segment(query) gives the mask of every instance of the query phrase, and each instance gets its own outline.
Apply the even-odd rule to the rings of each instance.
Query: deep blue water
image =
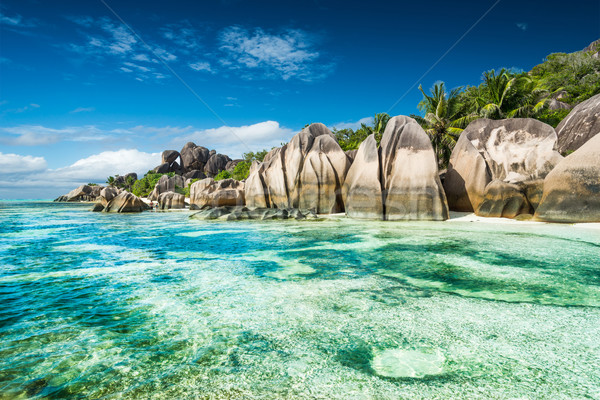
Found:
[[[190,212],[149,212],[131,215],[91,213],[89,205],[40,202],[0,202],[0,399],[197,398],[448,399],[598,399],[600,393],[600,230],[578,226],[528,223],[496,224],[449,221],[404,223],[353,221],[342,217],[324,221],[208,222],[189,219]]]

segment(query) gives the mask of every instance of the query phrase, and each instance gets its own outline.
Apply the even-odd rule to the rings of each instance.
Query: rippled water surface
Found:
[[[189,212],[176,212],[111,215],[87,212],[89,205],[24,202],[0,202],[0,399],[25,398],[157,398],[185,398],[452,399],[600,399],[600,230],[553,224],[499,224],[456,222],[385,223],[338,219],[323,221],[212,222],[189,220]]]

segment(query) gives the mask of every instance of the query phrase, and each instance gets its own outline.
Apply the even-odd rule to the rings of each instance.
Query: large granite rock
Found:
[[[204,173],[209,177],[213,177],[217,175],[221,171],[225,170],[228,163],[232,160],[228,156],[220,154],[213,154],[208,160],[204,168]]]
[[[113,186],[109,186],[107,187],[102,189],[99,196],[99,200],[102,205],[105,206],[114,198],[118,196],[121,191],[121,190]]]
[[[162,164],[166,163],[170,165],[175,162],[180,157],[180,153],[175,150],[164,150],[162,154]]]
[[[185,178],[179,175],[175,175],[171,177],[167,175],[162,175],[155,186],[155,187],[151,193],[148,197],[148,199],[153,201],[157,201],[160,194],[167,192],[175,192],[177,188],[185,188]]]
[[[347,174],[343,187],[343,200],[345,207],[346,214],[351,217],[355,218],[380,219],[384,219],[383,199],[380,178],[380,168],[377,144],[374,135],[370,135],[361,144],[355,156],[354,161]]]
[[[185,208],[185,195],[181,194],[170,191],[168,192],[162,193],[158,196],[158,200],[159,208],[163,210],[168,209],[181,209]]]
[[[378,151],[373,135],[366,139],[359,148],[354,162],[350,168],[344,186],[344,202],[348,216],[362,218],[374,218],[390,220],[444,220],[448,218],[448,207],[438,172],[436,159],[428,136],[414,119],[404,116],[396,116],[389,120]]]
[[[244,191],[244,183],[233,179],[227,179],[215,181],[211,178],[206,178],[192,184],[190,188],[190,209],[199,209],[205,207],[240,206],[245,204]]]
[[[341,193],[341,188],[350,165],[350,161],[337,142],[334,136],[324,124],[316,123],[309,126],[293,137],[289,143],[279,148],[274,149],[266,155],[262,163],[253,164],[247,183],[246,201],[249,207],[272,207],[281,209],[302,207],[315,209],[318,213],[330,213],[343,211],[343,203]]]
[[[303,168],[299,174],[298,196],[297,203],[300,209],[314,209],[317,213],[324,214],[343,212],[344,208],[341,188],[351,164],[348,158],[335,139],[328,135],[321,135],[316,137],[304,160]]]
[[[600,93],[579,104],[560,122],[556,129],[558,137],[558,145],[557,150],[563,154],[569,152],[576,150],[589,140],[600,132]]]
[[[444,191],[438,173],[437,161],[429,138],[420,125],[410,118],[400,116],[393,118],[389,121],[381,141],[381,157],[383,200],[386,220],[446,220],[448,216],[448,208]]]
[[[225,169],[226,170],[232,174],[235,168],[239,163],[245,161],[241,159],[234,159],[236,160],[231,160],[226,164]]]
[[[553,222],[600,222],[600,135],[596,135],[577,150],[559,163],[546,177],[544,182],[542,199],[536,211],[535,217],[539,220]]]
[[[531,182],[543,179],[563,158],[554,150],[557,138],[554,129],[548,125],[533,119],[518,119],[498,120],[480,119],[473,122],[463,131],[452,153],[444,184],[450,210],[461,211],[478,212],[484,200],[488,202],[484,210],[497,210],[499,205],[491,206],[489,202],[498,199],[503,202],[504,197],[497,194],[497,186],[489,192],[490,196],[485,197],[487,185],[496,180],[524,188]]]
[[[487,217],[495,217],[514,218],[521,214],[530,214],[530,204],[527,199],[526,194],[522,191],[520,186],[499,180],[494,180],[486,186],[482,201],[477,211],[477,215]]]
[[[81,185],[67,194],[58,197],[53,201],[60,202],[67,202],[90,201],[95,201],[99,199],[100,194],[104,187],[100,185]]]
[[[183,175],[184,179],[204,179],[207,177],[206,176],[202,171],[198,170],[192,170],[188,172],[187,172],[184,174]]]
[[[103,210],[104,212],[119,213],[124,213],[141,212],[149,208],[140,198],[126,191],[123,191],[117,196],[108,202],[106,206]]]
[[[249,175],[245,182],[245,198],[247,204],[252,204],[253,207],[266,208],[270,208],[270,198],[264,176],[265,169],[267,165],[268,161],[259,162],[255,160],[252,164],[249,171]]]
[[[182,149],[180,153],[182,164],[183,169],[186,173],[192,170],[198,170],[203,171],[205,165],[209,158],[209,151],[206,147],[198,146],[192,142],[188,142]]]
[[[70,202],[83,201],[94,201],[95,199],[92,194],[92,187],[87,185],[82,185],[77,188],[69,192],[66,196],[66,201]]]
[[[197,213],[191,215],[190,218],[204,220],[275,220],[296,219],[294,220],[317,219],[317,215],[312,210],[288,209],[260,208],[250,208],[243,206],[227,207],[206,208]]]

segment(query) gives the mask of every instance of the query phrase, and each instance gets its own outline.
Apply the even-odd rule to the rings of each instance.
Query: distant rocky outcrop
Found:
[[[190,188],[190,209],[199,209],[205,207],[240,206],[245,204],[244,189],[244,183],[233,179],[227,179],[215,181],[211,178],[206,178],[192,184]]]
[[[558,137],[558,145],[557,150],[562,153],[571,152],[576,150],[589,140],[600,132],[600,93],[579,104],[560,122],[556,129]]]
[[[126,191],[123,191],[109,201],[105,199],[97,203],[91,211],[100,211],[112,213],[128,213],[141,212],[149,208],[140,198]],[[104,201],[106,201],[106,205],[102,205]]]
[[[446,199],[438,173],[437,162],[431,143],[426,133],[414,119],[404,116],[397,116],[389,119],[383,136],[378,150],[373,135],[364,141],[359,148],[353,164],[348,172],[344,186],[344,202],[348,216],[360,218],[374,218],[390,220],[444,220],[448,218],[448,208]]]
[[[99,185],[82,185],[77,188],[69,192],[68,194],[60,196],[53,201],[60,202],[69,202],[96,201],[104,187]]]
[[[278,220],[293,219],[297,220],[314,219],[318,218],[316,214],[311,210],[289,209],[259,208],[251,208],[243,206],[225,207],[207,208],[190,216],[190,218],[204,220],[226,220],[230,221],[235,220]]]
[[[600,222],[600,135],[596,135],[574,152],[562,160],[544,179],[543,192],[539,206],[536,211],[535,217],[539,220],[551,222]]]
[[[470,211],[482,216],[498,216],[513,217],[521,213],[530,213],[539,200],[539,194],[541,190],[540,181],[563,159],[555,149],[557,137],[553,127],[533,119],[516,119],[498,120],[480,119],[471,123],[462,133],[452,153],[444,182],[449,208],[455,211]],[[522,205],[523,197],[527,202]]]
[[[280,148],[275,148],[266,155],[262,163],[254,163],[251,168],[246,187],[246,204],[250,207],[267,207],[283,209],[292,208],[299,208],[313,209],[318,213],[336,213],[344,210],[341,192],[342,185],[351,162],[339,145],[330,130],[324,124],[316,123],[307,127],[292,138],[290,142]]]
[[[180,152],[173,150],[167,150],[163,151],[161,159],[161,164],[154,168],[154,173],[166,173],[173,172],[178,175],[183,175],[188,179],[202,179],[206,177],[213,177],[223,170],[233,169],[239,160],[232,160],[226,155],[218,154],[213,150],[209,150],[205,147],[199,146],[192,142],[187,142]],[[192,172],[194,177],[186,176]]]

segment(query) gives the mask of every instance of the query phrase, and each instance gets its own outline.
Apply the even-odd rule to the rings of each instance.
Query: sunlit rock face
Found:
[[[177,187],[182,188],[186,186],[185,182],[185,178],[179,175],[175,175],[171,177],[166,175],[161,176],[154,189],[148,197],[151,201],[158,201],[159,196],[163,193],[168,192],[174,192]]]
[[[169,191],[161,194],[158,199],[159,208],[164,210],[167,209],[181,209],[185,208],[185,196],[182,194]]]
[[[345,209],[347,215],[355,218],[374,219],[383,219],[384,214],[382,192],[380,180],[380,169],[377,145],[374,135],[371,135],[363,141],[355,155],[355,159],[346,177],[343,187],[343,198]]]
[[[462,133],[452,153],[444,184],[450,210],[459,211],[473,211],[479,215],[490,216],[488,210],[495,210],[493,214],[512,214],[510,210],[502,211],[502,204],[490,204],[496,201],[505,202],[505,196],[497,191],[499,184],[486,192],[487,186],[495,180],[520,187],[526,198],[530,183],[544,178],[563,159],[555,149],[557,138],[556,133],[552,127],[534,119],[516,119],[498,120],[480,119],[471,123]],[[530,205],[537,203],[531,199],[527,199]],[[481,205],[485,202],[486,206],[480,210]],[[512,191],[514,186],[507,187]]]
[[[120,213],[141,212],[149,208],[140,198],[129,192],[123,191],[118,195],[108,202],[107,206],[102,210],[105,212],[116,213]]]
[[[261,163],[254,164],[247,179],[246,198],[247,205],[251,207],[295,208],[303,208],[312,209],[319,213],[334,213],[344,211],[341,189],[351,162],[339,145],[334,136],[324,124],[316,123],[305,128],[299,133],[287,144],[270,152]]]
[[[244,189],[244,183],[233,179],[227,179],[215,181],[211,178],[207,178],[193,183],[190,188],[190,209],[199,209],[205,207],[240,206],[245,204]]]
[[[392,220],[444,220],[448,218],[448,209],[444,192],[438,174],[437,163],[431,143],[427,135],[414,119],[404,116],[397,116],[390,119],[383,136],[378,150],[373,135],[362,143],[348,172],[344,186],[344,205],[349,216],[359,218],[372,218]]]
[[[560,122],[556,129],[558,137],[558,151],[562,153],[576,150],[586,143],[590,139],[600,133],[600,93],[579,104]]]
[[[540,204],[535,215],[538,220],[557,222],[600,222],[600,135],[596,135],[576,151],[565,158],[549,173],[544,181],[543,192]]]

